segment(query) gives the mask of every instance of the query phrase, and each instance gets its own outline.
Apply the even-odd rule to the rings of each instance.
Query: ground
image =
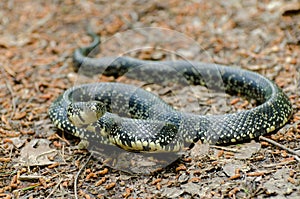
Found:
[[[233,0],[227,1],[182,1],[178,0],[164,1],[78,1],[50,1],[2,0],[0,4],[0,64],[0,107],[1,115],[0,138],[0,198],[195,198],[300,198],[300,168],[299,164],[300,116],[300,6],[298,0],[286,1],[282,0],[246,1]],[[125,54],[139,58],[152,60],[186,58],[206,62],[211,62],[239,67],[257,72],[273,80],[281,87],[291,100],[294,111],[290,120],[282,129],[266,136],[276,142],[277,146],[265,140],[254,140],[248,143],[226,146],[211,146],[198,143],[170,165],[147,174],[136,174],[122,171],[118,168],[113,168],[87,151],[78,149],[79,139],[58,131],[50,121],[47,111],[51,103],[66,89],[82,81],[72,67],[72,53],[77,48],[88,44],[90,40],[86,33],[87,27],[91,27],[105,42],[97,56]],[[250,108],[253,104],[238,96],[230,96],[219,94],[211,95],[206,93],[192,97],[183,88],[176,91],[176,97],[169,94],[177,86],[160,88],[154,85],[148,88],[165,99],[169,103],[181,110],[215,114],[235,111],[242,108]],[[141,83],[126,79],[116,80],[141,86]],[[116,81],[109,77],[101,77],[99,81]],[[152,29],[139,29],[136,34],[136,28],[152,27]],[[134,43],[138,43],[136,48],[131,48]],[[151,47],[146,49],[144,41]]]

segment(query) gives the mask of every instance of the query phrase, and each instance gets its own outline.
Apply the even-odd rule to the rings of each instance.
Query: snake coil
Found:
[[[292,107],[288,98],[276,84],[259,74],[249,71],[221,65],[187,61],[146,61],[125,57],[105,57],[98,59],[86,57],[92,50],[99,45],[100,40],[97,35],[91,34],[94,40],[90,46],[78,49],[74,52],[73,59],[75,70],[80,70],[89,75],[100,73],[104,75],[116,77],[126,75],[132,78],[160,82],[166,81],[165,73],[169,79],[176,81],[184,79],[185,84],[202,85],[214,89],[220,89],[230,93],[239,93],[248,97],[253,98],[259,102],[258,106],[252,109],[223,115],[199,115],[177,111],[153,94],[135,86],[118,83],[101,83],[85,84],[73,87],[67,90],[53,102],[49,110],[49,115],[55,126],[83,139],[97,143],[116,145],[126,150],[146,152],[179,151],[186,143],[200,141],[218,144],[239,142],[252,139],[273,131],[283,126],[290,119],[292,112]],[[134,75],[128,71],[135,71]]]

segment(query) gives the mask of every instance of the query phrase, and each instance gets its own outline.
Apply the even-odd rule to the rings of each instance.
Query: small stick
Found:
[[[77,192],[77,186],[78,178],[83,169],[84,169],[91,158],[93,154],[92,152],[91,154],[88,158],[86,162],[84,164],[80,169],[76,175],[75,178],[74,186],[74,190],[75,198],[78,199]]]
[[[286,161],[272,164],[262,165],[262,166],[266,168],[277,167],[285,166],[291,164],[295,163],[296,162],[298,161],[294,160],[288,160],[290,161]],[[296,155],[295,157],[297,157]]]
[[[49,199],[51,196],[57,189],[63,180],[63,179],[62,177],[59,181],[49,194],[46,198],[47,199]]]
[[[270,139],[263,136],[260,136],[259,139],[270,143],[285,150],[294,155],[298,157],[295,157],[296,160],[299,161],[300,154],[294,150],[291,149],[284,146],[285,145],[279,144],[279,143],[275,141]]]
[[[226,151],[235,152],[239,152],[240,150],[232,148],[221,146],[212,145],[209,147],[219,149]]]

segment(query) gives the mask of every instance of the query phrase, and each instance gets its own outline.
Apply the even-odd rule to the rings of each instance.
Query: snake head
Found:
[[[67,116],[69,120],[74,125],[78,127],[79,127],[93,123],[100,119],[105,113],[106,112],[106,108],[104,103],[97,101],[91,101],[87,102],[78,102],[70,103],[67,108]]]

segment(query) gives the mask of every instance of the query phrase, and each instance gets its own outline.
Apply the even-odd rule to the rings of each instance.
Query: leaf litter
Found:
[[[276,146],[264,140],[256,140],[249,143],[227,146],[210,146],[198,143],[169,166],[161,169],[150,175],[140,175],[122,172],[106,166],[96,157],[89,158],[89,153],[76,147],[79,142],[78,138],[59,132],[52,126],[47,115],[47,110],[52,101],[67,88],[76,84],[71,65],[71,55],[75,48],[89,43],[89,39],[86,35],[87,20],[91,23],[96,32],[106,39],[119,32],[146,26],[170,28],[182,32],[197,41],[209,55],[186,49],[179,45],[180,51],[191,59],[228,65],[236,65],[258,72],[275,81],[289,96],[294,108],[294,114],[286,128],[267,137],[299,154],[300,114],[299,84],[300,80],[299,35],[299,3],[295,1],[272,0],[267,2],[239,1],[205,1],[201,2],[172,0],[168,2],[143,2],[131,1],[105,2],[89,1],[85,2],[73,1],[38,2],[5,0],[0,2],[1,30],[0,43],[0,109],[1,113],[0,136],[0,198],[55,198],[59,197],[74,198],[75,196],[84,198],[162,198],[166,197],[197,198],[299,198],[300,171],[298,157],[280,146]],[[151,90],[179,109],[206,114],[226,113],[256,106],[238,96],[214,95],[209,94],[198,95],[198,88],[175,92],[178,96],[171,95],[169,90],[174,91],[176,86],[167,89],[153,86]],[[155,49],[131,53],[136,57],[149,59],[174,59],[174,57]],[[110,48],[114,53],[119,50],[117,45],[111,44],[108,48],[101,51],[98,56],[104,56]],[[126,50],[126,41],[121,46]],[[124,80],[128,83],[136,83],[130,80]],[[107,77],[106,81],[116,81]],[[25,164],[16,166],[18,162]]]

